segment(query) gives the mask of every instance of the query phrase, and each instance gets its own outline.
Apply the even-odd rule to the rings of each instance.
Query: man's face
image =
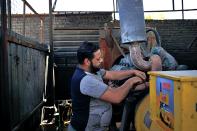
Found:
[[[102,55],[100,49],[98,50],[94,53],[94,57],[90,62],[90,68],[89,66],[90,70],[91,73],[96,73],[96,72],[100,70],[98,69],[100,69],[102,64],[101,64],[103,61]]]
[[[150,43],[153,47],[156,43],[156,38],[153,36],[151,36],[147,38],[148,42],[149,45]]]

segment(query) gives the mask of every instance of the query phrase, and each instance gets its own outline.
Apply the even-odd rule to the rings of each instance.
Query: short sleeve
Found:
[[[106,70],[105,69],[101,69],[96,73],[99,75],[103,78],[105,76],[106,72]]]
[[[107,89],[108,88],[108,84],[107,86],[103,81],[96,78],[92,76],[88,75],[86,75],[81,81],[80,86],[80,90],[82,94],[90,96],[96,98],[100,98]]]

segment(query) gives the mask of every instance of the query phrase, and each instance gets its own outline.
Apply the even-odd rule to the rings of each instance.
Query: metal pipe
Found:
[[[24,117],[24,119],[19,122],[20,123],[16,125],[12,130],[13,131],[18,131],[21,127],[33,114],[44,105],[45,102],[43,101],[37,105],[29,114]]]
[[[120,24],[121,34],[122,44],[127,44],[132,42],[141,41],[146,41],[145,28],[145,22],[144,17],[143,4],[142,0],[119,0],[118,3],[119,8]]]
[[[148,13],[151,12],[178,12],[182,11],[182,9],[176,9],[174,10],[147,10],[143,11]],[[191,9],[185,9],[183,10],[184,12],[187,11],[196,11],[197,9],[193,9],[195,8]],[[115,13],[118,13],[119,11],[117,9]],[[117,4],[117,6],[118,6],[118,5]],[[57,11],[56,10],[56,12],[57,12]]]
[[[143,58],[141,52],[140,46],[139,43],[136,43],[132,44],[130,47],[129,45],[130,58],[132,59],[133,63],[135,66],[136,67],[141,70],[146,71],[152,70],[151,69],[151,63],[152,62],[143,60]]]

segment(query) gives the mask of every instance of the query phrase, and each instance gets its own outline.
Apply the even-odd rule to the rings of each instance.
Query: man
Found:
[[[159,60],[156,60],[152,59],[152,61],[154,61],[153,65],[156,65],[158,68],[154,70],[176,70],[176,69],[178,66],[178,64],[174,57],[170,54],[163,48],[161,47],[160,43],[157,43],[156,38],[156,33],[153,32],[155,31],[151,31],[147,32],[147,49],[151,56],[152,58],[152,56],[156,56],[160,57],[160,61],[158,58],[155,58]],[[159,65],[158,63],[159,61]]]
[[[98,46],[92,43],[84,42],[79,48],[77,52],[77,56],[79,64],[76,68],[72,78],[71,85],[71,89],[72,107],[73,115],[71,119],[71,123],[68,128],[68,131],[103,131],[107,129],[110,123],[112,114],[112,108],[110,103],[119,103],[126,97],[130,90],[135,87],[134,85],[143,83],[146,79],[146,75],[142,72],[137,70],[117,71],[107,71],[103,69],[100,69],[102,61],[103,61],[101,52]],[[119,80],[129,78],[124,84],[119,87],[115,88],[109,86],[104,83],[102,79],[111,80]],[[135,77],[128,78],[132,76]]]

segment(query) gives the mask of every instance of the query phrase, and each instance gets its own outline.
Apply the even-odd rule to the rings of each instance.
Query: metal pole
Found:
[[[8,29],[12,30],[10,29],[12,29],[11,16],[11,0],[9,0],[7,1],[8,13]]]
[[[52,8],[52,11],[54,11],[56,6],[57,0],[55,0]]]
[[[39,16],[39,15],[34,9],[26,0],[22,0],[25,4],[26,5],[30,8],[29,9],[37,15]]]
[[[184,19],[184,0],[182,0],[182,19]]]
[[[24,115],[24,119],[20,120],[20,122],[11,130],[14,131],[19,131],[19,130],[26,121],[33,115],[34,115],[34,113],[40,109],[44,104],[46,102],[43,101],[39,103],[35,108],[30,111],[30,113],[28,113],[25,117]]]
[[[47,90],[47,98],[48,96],[47,103],[49,105],[54,105],[55,95],[54,91],[56,90],[53,88],[55,88],[54,75],[54,65],[53,67],[54,62],[54,58],[53,43],[53,26],[52,19],[53,21],[52,14],[52,0],[49,0],[49,39],[50,49],[49,62],[48,75]]]
[[[24,0],[23,3],[23,34],[25,37],[25,21],[26,17],[25,19],[26,9],[26,5]]]
[[[26,12],[26,6],[29,7],[30,10],[40,18],[41,25],[40,30],[40,42],[43,43],[43,31],[44,33],[43,28],[43,19],[34,9],[26,0],[22,0],[23,2],[23,34],[25,37],[25,28],[26,20],[25,16]]]
[[[174,0],[172,0],[173,11],[174,9],[175,11],[175,4]]]
[[[10,99],[9,94],[10,96],[9,85],[9,81],[8,58],[8,49],[7,32],[7,22],[6,5],[7,0],[1,0],[0,3],[0,18],[1,16],[0,23],[1,21],[0,26],[1,26],[0,31],[0,114],[2,121],[0,125],[1,126],[1,130],[8,131],[12,130],[11,129],[10,111]]]
[[[40,22],[40,42],[43,43],[44,41],[44,32],[43,19],[41,19]]]
[[[116,10],[115,9],[115,0],[113,0],[113,14],[114,20],[116,20],[115,15]]]

